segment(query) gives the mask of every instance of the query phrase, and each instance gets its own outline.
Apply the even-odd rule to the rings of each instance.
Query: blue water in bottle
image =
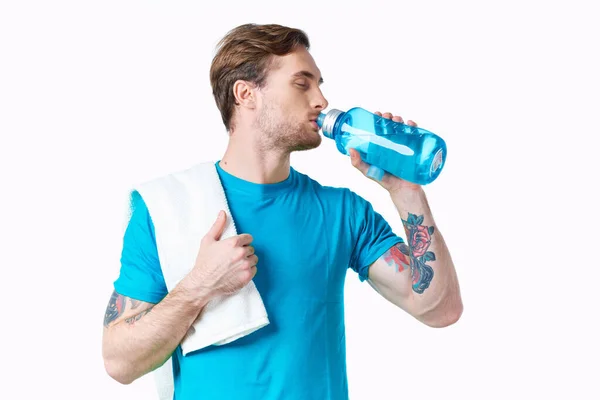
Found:
[[[345,112],[333,108],[328,113],[321,113],[317,122],[325,137],[335,140],[337,149],[343,154],[349,155],[349,149],[354,147],[359,153],[362,160],[372,165],[367,175],[380,181],[383,176],[384,171],[410,182],[421,185],[425,185],[434,181],[439,175],[445,164],[447,151],[445,141],[438,136],[420,127],[414,127],[378,116],[358,106]]]

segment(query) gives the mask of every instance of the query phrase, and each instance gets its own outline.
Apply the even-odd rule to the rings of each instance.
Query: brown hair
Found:
[[[235,98],[233,92],[233,85],[238,80],[243,80],[251,82],[260,87],[264,84],[274,56],[282,56],[290,53],[298,46],[303,46],[309,50],[310,44],[307,35],[301,30],[274,24],[263,25],[251,24],[244,24],[229,31],[220,41],[217,46],[217,52],[212,62],[210,70],[210,80],[214,97],[227,131],[233,129],[231,122],[235,104]]]

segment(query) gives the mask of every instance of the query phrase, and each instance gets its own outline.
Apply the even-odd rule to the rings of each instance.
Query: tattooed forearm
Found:
[[[131,325],[133,324],[140,319],[145,315],[150,312],[153,307],[148,308],[150,309],[145,310],[139,314],[130,318],[125,319],[125,321],[126,323]]]
[[[105,314],[104,323],[105,328],[112,322],[118,318],[125,310],[125,297],[120,295],[115,291],[113,291],[106,310]]]
[[[423,215],[419,216],[409,213],[407,220],[402,220],[407,235],[408,245],[404,244],[399,245],[399,248],[402,253],[410,258],[410,265],[411,269],[413,290],[421,295],[429,286],[434,274],[433,269],[425,263],[436,260],[435,254],[428,250],[431,243],[431,238],[435,230],[433,226],[427,226],[423,225]]]
[[[108,305],[106,311],[104,321],[104,326],[107,327],[114,321],[124,314],[126,310],[128,301],[130,304],[130,309],[134,309],[138,307],[142,302],[141,301],[126,297],[121,295],[115,291],[113,291]],[[136,317],[128,318],[130,320],[139,316],[134,316]],[[138,319],[141,318],[140,314]],[[144,312],[141,313],[143,316]]]

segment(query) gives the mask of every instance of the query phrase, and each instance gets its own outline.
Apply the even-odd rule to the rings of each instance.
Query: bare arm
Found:
[[[408,243],[399,244],[391,248],[369,268],[369,283],[384,297],[427,325],[435,327],[443,327],[454,323],[459,319],[463,309],[457,276],[449,251],[440,232],[435,223],[423,189],[419,187],[406,187],[401,190],[390,192],[391,197],[402,219]]]
[[[199,295],[188,290],[183,286],[178,286],[157,304],[142,302],[113,292],[107,308],[104,322],[103,343],[103,355],[107,372],[112,378],[123,384],[128,384],[149,372],[161,366],[171,355],[201,311],[209,299],[207,295]]]
[[[232,294],[246,285],[255,276],[258,259],[251,244],[253,237],[247,233],[220,240],[227,218],[225,212],[220,212],[216,222],[202,240],[195,264],[190,272],[156,305],[143,302],[123,296],[115,292],[112,296],[106,311],[103,335],[103,356],[107,373],[120,383],[128,384],[149,372],[161,366],[171,355],[208,302],[216,296]]]
[[[388,191],[404,225],[408,243],[392,247],[369,268],[369,282],[374,289],[387,299],[427,325],[434,327],[444,327],[454,323],[461,317],[463,306],[456,272],[447,246],[434,220],[422,187],[389,174],[385,173],[382,179],[376,182]],[[351,164],[366,176],[370,165],[364,162],[356,150],[350,150]],[[404,124],[402,117],[386,113],[374,112],[378,115]],[[414,121],[409,120],[406,125],[417,126]]]

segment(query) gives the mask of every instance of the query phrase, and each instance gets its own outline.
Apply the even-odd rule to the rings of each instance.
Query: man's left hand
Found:
[[[374,180],[391,193],[400,190],[416,190],[420,188],[420,186],[397,177],[385,171],[383,178],[379,181],[369,177],[369,179]],[[368,177],[367,174],[370,165],[362,160],[358,152],[354,149],[350,149],[349,152],[352,165],[360,171],[364,175]],[[382,113],[376,110],[375,114],[384,118],[391,119],[396,122],[405,123],[401,116],[393,116],[390,112]],[[407,125],[416,127],[418,125],[413,121],[409,119],[406,123]]]

